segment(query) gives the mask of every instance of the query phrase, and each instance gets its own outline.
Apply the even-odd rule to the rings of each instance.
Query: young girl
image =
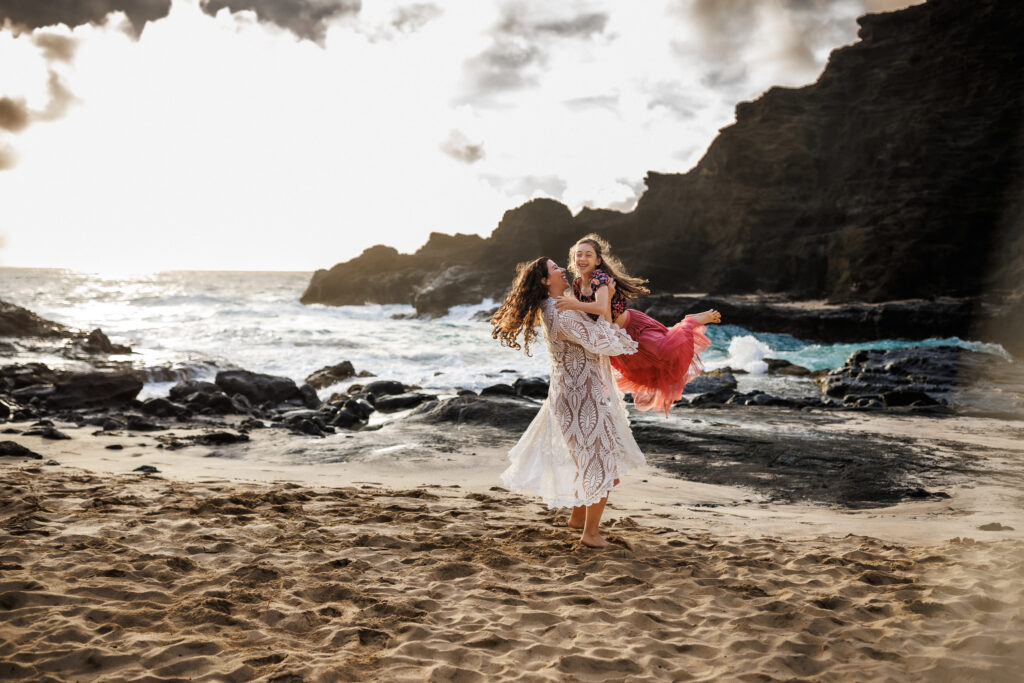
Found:
[[[595,319],[602,317],[624,329],[640,348],[635,355],[611,357],[619,389],[632,393],[635,406],[640,410],[658,409],[668,415],[668,410],[682,395],[685,385],[704,370],[698,355],[710,345],[710,341],[704,334],[704,325],[722,321],[719,312],[713,309],[699,314],[689,315],[670,329],[641,311],[627,308],[628,300],[649,293],[642,279],[629,276],[610,252],[610,245],[596,234],[590,234],[578,241],[570,250],[569,260],[575,298],[561,296],[556,303],[559,310],[581,310]]]

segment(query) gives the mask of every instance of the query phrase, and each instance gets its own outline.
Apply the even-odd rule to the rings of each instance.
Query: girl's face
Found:
[[[600,260],[597,256],[595,249],[591,244],[585,242],[577,245],[574,258],[577,271],[582,274],[587,274],[600,264]]]

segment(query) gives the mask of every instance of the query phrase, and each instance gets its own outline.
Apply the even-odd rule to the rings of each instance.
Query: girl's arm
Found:
[[[595,301],[591,302],[583,302],[569,296],[556,298],[556,306],[558,310],[578,310],[589,314],[600,315],[610,323],[612,322],[611,318],[610,303],[611,296],[608,287],[600,287],[597,291]]]

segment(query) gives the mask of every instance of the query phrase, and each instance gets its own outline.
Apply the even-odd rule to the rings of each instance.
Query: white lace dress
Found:
[[[552,364],[548,397],[520,440],[509,453],[511,464],[502,474],[502,480],[510,490],[538,495],[551,508],[591,505],[601,500],[614,486],[614,481],[631,469],[647,462],[632,435],[625,406],[616,386],[608,356],[635,353],[638,345],[623,330],[611,326],[602,318],[595,322],[580,311],[557,311],[553,297],[542,304],[542,326]]]

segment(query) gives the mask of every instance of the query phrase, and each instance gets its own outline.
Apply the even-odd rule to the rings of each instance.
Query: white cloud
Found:
[[[697,161],[717,130],[731,121],[734,104],[780,82],[794,85],[815,79],[830,48],[853,41],[862,2],[808,3],[798,11],[778,2],[753,3],[748,22],[717,27],[698,0],[627,3],[584,1],[566,3],[453,1],[440,3],[366,2],[360,14],[340,16],[329,24],[319,45],[246,12],[205,14],[196,0],[176,0],[168,17],[147,24],[137,42],[123,30],[123,17],[59,32],[77,41],[73,61],[49,60],[29,36],[0,31],[0,62],[19,66],[0,73],[0,96],[20,97],[40,111],[49,103],[48,74],[56,73],[75,99],[62,118],[0,138],[0,151],[10,146],[20,161],[0,176],[0,231],[8,235],[4,263],[92,268],[315,268],[350,258],[371,244],[386,243],[407,251],[419,247],[430,231],[490,233],[503,212],[534,196],[554,196],[576,210],[586,205],[629,209],[640,191],[645,171],[685,171]]]

